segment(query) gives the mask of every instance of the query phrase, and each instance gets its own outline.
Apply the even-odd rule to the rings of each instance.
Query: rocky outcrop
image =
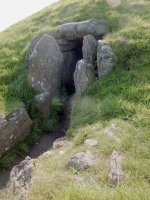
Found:
[[[116,184],[120,182],[122,179],[123,181],[123,173],[121,165],[122,158],[116,150],[114,149],[111,156],[110,167],[109,178],[109,182],[112,184]]]
[[[71,52],[67,52],[63,53],[64,59],[64,64],[62,70],[62,82],[63,86],[67,89],[72,89],[74,85],[73,75],[74,73],[77,61],[77,57],[75,52],[73,51],[69,51]]]
[[[97,40],[91,35],[86,35],[88,36],[84,36],[83,43],[82,52],[83,50],[83,60],[88,63],[91,63],[92,64],[95,59],[97,55]]]
[[[36,101],[36,106],[38,110],[42,113],[46,115],[49,115],[50,113],[50,92],[48,92],[40,94],[35,97]]]
[[[37,91],[41,93],[50,92],[51,99],[53,97],[58,97],[60,96],[61,84],[61,74],[63,63],[63,56],[58,45],[56,41],[53,37],[50,36],[45,34],[42,37],[35,47],[30,57],[29,61],[29,65],[28,80],[30,85]]]
[[[93,79],[95,78],[95,74],[94,67],[89,63],[85,63],[84,60],[79,60],[76,66],[76,68],[74,74],[74,79],[75,87],[76,91],[83,91],[86,87],[89,82]]]
[[[103,78],[104,77],[111,71],[113,67],[116,63],[117,62],[117,58],[115,54],[112,51],[111,47],[103,41],[101,40],[98,41],[97,55],[97,59],[98,75],[99,79]]]
[[[32,40],[28,48],[28,49],[25,61],[29,64],[29,59],[35,47],[39,41],[41,37],[39,36],[35,36]]]
[[[25,157],[27,158],[18,165],[14,166],[10,174],[10,177],[8,185],[9,187],[13,187],[13,189],[14,195],[18,195],[19,199],[25,199],[26,195],[26,191],[31,187],[32,180],[32,176],[31,173],[34,166],[34,160],[29,157]]]
[[[106,35],[106,24],[108,22],[104,19],[98,19],[94,18],[86,21],[79,22],[75,22],[64,24],[59,26],[57,31],[56,34],[56,38],[58,38],[70,40],[80,39],[89,34],[95,37],[96,38],[101,38],[105,33]]]
[[[0,116],[0,158],[18,142],[22,140],[30,133],[32,125],[32,121],[28,115],[24,107],[19,107],[12,110],[8,113]]]
[[[86,169],[90,167],[96,163],[98,159],[97,156],[93,155],[93,153],[91,151],[87,150],[86,151],[78,153],[69,159],[69,160],[66,165],[67,169],[68,167],[72,167],[76,169],[80,169],[82,170]]]
[[[71,40],[73,41],[64,39],[59,39],[57,40],[56,40],[60,48],[61,52],[63,52],[72,51],[77,45],[77,44],[76,40]]]

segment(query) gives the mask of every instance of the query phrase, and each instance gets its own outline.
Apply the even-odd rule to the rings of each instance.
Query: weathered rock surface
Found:
[[[48,92],[40,94],[35,97],[36,101],[36,106],[38,110],[42,113],[46,115],[49,115],[50,113],[50,92]]]
[[[61,52],[63,52],[72,51],[77,45],[77,44],[76,40],[70,41],[72,40],[61,39],[57,39],[59,40],[56,40],[60,48]]]
[[[67,52],[63,53],[64,59],[64,65],[62,69],[62,80],[63,86],[67,89],[72,89],[74,85],[73,74],[74,73],[77,61],[77,57],[75,52],[73,51],[69,51],[71,52]]]
[[[28,78],[29,84],[37,91],[42,93],[49,92],[50,92],[50,94],[51,98],[60,96],[61,82],[61,74],[63,62],[63,55],[56,41],[53,37],[50,36],[45,34],[42,37],[38,43],[35,47],[29,60],[29,67]]]
[[[87,150],[86,151],[78,153],[69,159],[69,160],[66,164],[66,166],[67,168],[72,167],[76,169],[80,169],[83,170],[88,168],[95,164],[97,160],[97,156],[93,155],[93,153],[91,151]]]
[[[111,156],[110,166],[109,181],[110,183],[115,184],[119,183],[122,179],[123,181],[123,173],[121,165],[122,158],[116,150],[114,149]]]
[[[98,75],[99,79],[100,79],[107,75],[112,69],[114,65],[115,65],[117,61],[117,57],[116,56],[112,51],[111,47],[103,41],[101,40],[98,41],[97,54],[97,59]]]
[[[25,157],[27,158],[18,165],[14,167],[13,168],[10,174],[10,178],[9,181],[8,186],[13,187],[13,191],[15,195],[18,195],[19,199],[24,199],[26,195],[26,191],[30,188],[32,180],[32,176],[31,173],[34,166],[34,160],[29,157]]]
[[[95,78],[95,74],[94,67],[89,63],[85,63],[84,60],[79,60],[76,66],[76,68],[74,74],[74,79],[75,87],[76,91],[83,91],[86,87],[89,82],[93,79]]]
[[[91,146],[97,146],[98,145],[98,141],[94,139],[86,139],[84,143],[85,144]]]
[[[120,138],[119,137],[115,135],[114,130],[117,130],[117,125],[115,124],[111,124],[111,126],[105,129],[104,132],[106,134],[110,137],[114,139],[118,142],[120,142]]]
[[[41,38],[40,36],[35,36],[32,40],[28,48],[26,57],[25,61],[28,63],[29,63],[29,59],[35,47]]]
[[[30,133],[32,125],[32,121],[26,111],[24,107],[20,107],[13,109],[8,113],[0,116],[0,158],[18,142],[22,140]]]
[[[86,35],[88,36],[84,36],[83,43],[82,52],[83,50],[83,60],[88,63],[91,63],[92,64],[97,55],[97,40],[91,35]]]
[[[56,139],[53,143],[53,148],[58,148],[66,146],[70,141],[70,139],[69,138],[65,136],[65,137],[60,138]]]
[[[58,30],[56,34],[56,38],[60,38],[70,40],[80,39],[89,34],[97,38],[99,38],[103,36],[106,32],[106,25],[107,21],[104,19],[98,19],[94,18],[86,21],[78,22],[74,22],[61,25],[58,28]]]

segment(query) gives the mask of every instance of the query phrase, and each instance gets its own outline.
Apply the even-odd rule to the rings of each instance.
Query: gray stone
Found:
[[[63,52],[72,51],[77,45],[76,41],[74,39],[73,41],[64,39],[59,39],[57,40],[56,40],[60,48],[61,52]]]
[[[61,84],[61,74],[63,63],[63,55],[56,41],[53,37],[50,36],[45,34],[42,37],[38,43],[35,47],[30,57],[29,62],[28,80],[30,85],[37,91],[41,93],[50,92],[50,94],[51,98],[60,96]]]
[[[82,52],[83,50],[83,58],[85,62],[90,63],[92,64],[97,55],[97,40],[91,35],[86,35],[88,36],[84,36],[83,43]]]
[[[29,63],[29,59],[35,47],[39,41],[41,37],[39,36],[35,36],[32,40],[28,48],[26,57],[25,61],[28,63]]]
[[[56,38],[60,38],[70,40],[81,39],[85,36],[89,34],[97,38],[99,38],[106,34],[106,25],[107,21],[104,19],[98,19],[94,18],[86,21],[79,22],[75,22],[64,24],[59,26],[57,31],[55,35]]]
[[[100,79],[107,75],[111,71],[113,67],[116,63],[117,62],[117,58],[115,54],[112,51],[111,47],[103,41],[101,40],[98,41],[97,55],[97,59],[98,75],[99,79]]]
[[[30,133],[32,125],[32,121],[23,106],[13,109],[8,113],[0,116],[0,158],[18,142],[22,140]]]
[[[60,138],[56,139],[53,143],[53,148],[58,148],[66,146],[69,142],[71,140],[69,138],[65,136],[65,137]]]
[[[110,167],[109,178],[109,182],[112,184],[116,184],[123,180],[123,173],[121,165],[122,159],[122,158],[116,150],[114,149],[111,156]]]
[[[106,134],[110,137],[114,139],[118,142],[120,142],[120,138],[119,137],[115,135],[114,130],[116,130],[118,128],[116,124],[111,124],[111,126],[105,129],[104,132]]]
[[[34,160],[29,157],[26,157],[26,159],[22,161],[19,165],[17,165],[11,170],[9,182],[7,186],[9,187],[13,187],[13,191],[15,195],[18,195],[19,199],[24,199],[26,196],[26,192],[31,186],[32,177],[31,173],[34,166]]]
[[[73,74],[74,73],[77,61],[77,57],[75,52],[73,51],[71,52],[67,52],[63,53],[64,59],[64,65],[62,69],[62,80],[63,86],[67,89],[72,89],[74,85]]]
[[[43,93],[38,95],[35,97],[36,101],[36,106],[38,110],[42,113],[46,115],[49,115],[50,113],[50,92],[46,92],[48,93]]]
[[[67,168],[72,167],[76,169],[80,169],[83,170],[88,168],[95,164],[96,164],[97,160],[97,156],[94,156],[93,153],[88,150],[86,150],[86,151],[78,153],[69,159],[69,160],[66,165]]]
[[[76,66],[76,68],[74,74],[74,79],[75,87],[76,91],[83,91],[87,86],[89,82],[95,78],[95,74],[94,67],[89,63],[85,63],[84,60],[79,60]]]
[[[93,146],[97,146],[98,145],[98,141],[94,139],[86,139],[85,142],[86,145]]]

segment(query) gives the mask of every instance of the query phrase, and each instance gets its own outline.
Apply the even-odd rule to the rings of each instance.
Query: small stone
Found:
[[[91,151],[87,150],[86,151],[77,153],[76,155],[72,156],[66,164],[66,166],[67,168],[72,167],[76,169],[78,169],[83,170],[88,168],[95,164],[97,160],[97,156],[93,155],[93,153]]]
[[[121,165],[122,159],[122,158],[116,150],[114,149],[111,156],[110,166],[109,181],[111,184],[116,184],[123,180],[123,173]]]
[[[59,155],[64,155],[65,153],[65,151],[59,151]]]
[[[53,144],[53,148],[58,148],[66,146],[69,142],[71,140],[69,138],[65,136],[66,137],[59,138],[55,140]]]
[[[41,155],[45,158],[48,158],[51,154],[52,156],[52,152],[50,151],[48,151],[42,154],[44,155]]]
[[[93,146],[97,146],[98,145],[98,141],[94,139],[86,139],[85,142],[86,145]]]

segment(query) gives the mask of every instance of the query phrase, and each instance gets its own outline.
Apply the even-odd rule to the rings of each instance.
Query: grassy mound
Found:
[[[82,200],[112,199],[116,200],[133,199],[137,200],[143,199],[148,200],[150,195],[149,189],[150,185],[150,102],[150,34],[149,26],[150,20],[150,1],[148,0],[85,0],[80,1],[62,0],[61,1],[37,13],[0,33],[0,67],[1,71],[0,78],[0,85],[1,97],[0,112],[3,112],[23,101],[27,107],[30,107],[34,94],[30,87],[23,88],[26,83],[27,66],[24,61],[28,45],[33,37],[45,33],[49,33],[58,25],[66,22],[86,20],[92,18],[106,18],[108,21],[108,33],[104,39],[112,48],[118,58],[118,63],[110,74],[101,81],[97,80],[90,84],[88,88],[80,94],[76,94],[72,110],[71,123],[67,134],[73,137],[74,145],[67,147],[67,152],[61,157],[57,153],[57,149],[53,156],[44,160],[41,157],[37,162],[37,166],[34,173],[35,177],[34,183],[29,194],[29,199],[58,199],[71,200],[75,199]],[[95,149],[90,149],[102,158],[101,162],[96,166],[87,171],[83,172],[73,170],[67,171],[64,166],[70,156],[79,151],[88,148],[83,145],[85,138],[94,138],[98,139],[100,145]],[[111,153],[114,148],[118,149],[123,157],[123,161],[124,181],[115,187],[108,184],[108,163]],[[115,133],[120,139],[120,144],[105,134],[104,130],[110,126],[115,123],[118,128]],[[83,176],[87,181],[79,186],[75,184],[72,178],[66,179],[65,173],[72,176],[79,175]],[[0,199],[9,199],[11,195],[11,191],[4,191]],[[119,44],[118,40],[126,40],[128,44],[125,46]],[[10,104],[12,97],[14,105]]]

